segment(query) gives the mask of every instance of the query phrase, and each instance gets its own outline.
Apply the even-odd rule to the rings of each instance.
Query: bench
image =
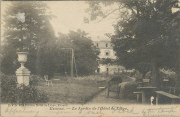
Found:
[[[157,95],[156,100],[156,105],[158,105],[158,99],[160,95],[162,95],[172,99],[171,104],[175,104],[175,100],[180,99],[180,97],[169,93],[167,93],[163,91],[156,91]]]
[[[132,93],[137,94],[137,102],[139,102],[140,95],[142,95],[142,92],[134,92]]]

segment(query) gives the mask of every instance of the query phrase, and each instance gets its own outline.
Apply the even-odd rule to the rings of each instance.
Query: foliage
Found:
[[[158,76],[162,79],[160,80],[163,81],[163,79],[168,79],[169,80],[168,85],[172,87],[175,87],[178,83],[179,85],[178,76],[176,73],[170,73],[162,71],[160,71],[160,75]]]
[[[2,73],[1,74],[1,102],[16,102],[16,98],[15,94],[18,92],[16,92],[17,90],[17,82],[16,77],[8,76],[10,77],[8,77]]]
[[[153,77],[153,85],[158,85],[159,83],[158,76],[156,75],[159,68],[163,68],[165,67],[172,68],[173,65],[177,58],[176,59],[177,51],[177,47],[178,47],[176,39],[178,38],[178,32],[175,36],[172,32],[172,30],[177,30],[177,28],[171,25],[171,23],[174,19],[174,17],[178,14],[172,14],[170,10],[168,9],[174,4],[174,0],[173,2],[169,2],[166,0],[167,1],[156,2],[152,5],[146,1],[147,2],[143,2],[139,1],[136,3],[138,4],[140,8],[139,8],[135,6],[129,2],[129,4],[128,4],[124,3],[130,7],[129,5],[130,4],[137,10],[137,14],[132,13],[129,18],[131,18],[124,21],[118,22],[115,28],[116,32],[114,36],[112,37],[112,41],[114,44],[114,48],[116,52],[119,59],[119,62],[125,66],[128,67],[136,68],[137,65],[142,62],[146,64],[152,64],[152,71],[154,76]],[[122,27],[121,31],[117,28]],[[152,10],[154,9],[158,9],[156,11]],[[150,9],[145,9],[148,8]],[[162,17],[157,17],[160,16]]]
[[[136,99],[136,95],[132,92],[135,92],[137,89],[138,84],[134,82],[130,83],[125,84],[124,88],[123,97],[125,99]]]
[[[124,66],[129,69],[133,68],[138,70],[144,74],[151,70],[152,72],[153,85],[158,86],[159,82],[158,72],[160,68],[164,68],[173,69],[179,65],[178,59],[179,60],[178,53],[180,34],[179,26],[180,26],[179,20],[180,20],[179,14],[180,12],[178,11],[174,13],[172,12],[172,8],[178,4],[178,0],[160,0],[156,1],[146,0],[122,0],[114,2],[120,7],[115,9],[108,13],[113,13],[113,11],[120,11],[117,19],[117,23],[114,27],[116,33],[110,37],[114,46],[114,49],[118,58],[119,64]],[[90,1],[90,5],[95,4],[94,7],[90,8],[91,15],[93,15],[94,19],[98,17],[105,17],[109,15],[107,12],[103,13],[102,6],[103,2],[97,2],[91,3]],[[142,67],[146,67],[145,69]]]
[[[37,88],[33,86],[26,86],[20,85],[22,86],[17,87],[17,84],[16,77],[7,76],[3,75],[1,75],[1,102],[4,103],[32,103],[47,102],[48,100],[47,94],[43,91],[37,90]]]
[[[162,85],[163,83],[162,84],[163,80],[163,79],[167,79],[170,81],[166,84],[169,86],[174,87],[177,85],[177,87],[180,82],[178,79],[178,74],[171,71],[165,70],[160,70],[159,75],[160,81]],[[152,73],[150,72],[148,72],[146,76],[147,79],[152,79]]]
[[[21,102],[19,103],[44,103],[48,101],[48,97],[46,93],[43,91],[39,90],[35,87],[29,86],[20,86],[19,88],[18,86],[17,92],[19,92],[15,94],[18,100],[19,101]]]
[[[141,73],[139,71],[135,70],[134,71],[130,73],[130,77],[133,77],[138,79],[142,79],[143,78]]]
[[[145,78],[146,74],[151,70],[151,68],[150,64],[142,62],[140,62],[136,64],[138,65],[134,66],[136,67],[134,68],[142,74],[142,78]],[[139,74],[135,74],[138,76],[139,78]]]
[[[52,50],[53,50],[53,46],[55,39],[54,32],[50,22],[53,16],[47,14],[47,11],[48,7],[45,3],[41,2],[33,2],[27,1],[25,2],[11,2],[6,8],[4,14],[4,30],[1,54],[2,65],[1,63],[2,72],[8,74],[14,74],[15,70],[19,67],[19,63],[17,60],[17,56],[16,51],[22,50],[23,51],[25,50],[29,52],[28,59],[26,63],[27,68],[29,68],[32,74],[43,74],[45,73],[52,74],[52,66],[55,64],[50,60],[53,58],[54,54]],[[21,23],[16,17],[19,12],[21,13],[25,13],[25,22]]]
[[[75,61],[78,75],[89,75],[93,73],[97,69],[98,65],[96,59],[97,61],[99,51],[98,50],[93,44],[91,38],[86,35],[89,35],[85,32],[80,30],[75,31],[70,31],[67,35],[59,33],[59,39],[57,39],[57,52],[59,53],[56,60],[56,68],[57,69],[64,73],[65,71],[70,74],[71,56],[71,47],[74,51]],[[75,67],[74,70],[75,72]]]
[[[116,81],[117,83],[121,83],[123,81],[122,77],[118,74],[114,74],[111,79],[110,81]]]

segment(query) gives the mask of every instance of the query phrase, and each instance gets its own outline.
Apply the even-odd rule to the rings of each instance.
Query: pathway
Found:
[[[110,92],[109,98],[106,98],[107,94],[107,89],[103,91],[95,97],[90,101],[86,104],[90,104],[103,103],[108,104],[116,104],[114,103],[118,104],[116,103],[125,104],[137,104],[136,100],[123,99],[122,97],[122,93],[121,92],[123,92],[125,84],[129,83],[127,82],[122,82],[121,85],[120,98],[118,100],[116,97],[116,93],[114,92]],[[131,83],[132,82],[136,79],[134,78],[130,78],[132,79]]]

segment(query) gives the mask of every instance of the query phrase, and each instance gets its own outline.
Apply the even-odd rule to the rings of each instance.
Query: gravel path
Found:
[[[116,93],[114,92],[110,92],[109,97],[110,98],[106,98],[107,94],[107,89],[102,92],[95,97],[90,101],[86,104],[92,104],[100,103],[104,104],[102,103],[109,104],[118,104],[116,103],[121,104],[137,104],[136,100],[123,99],[122,97],[122,93],[121,93],[124,88],[125,84],[129,83],[127,82],[122,82],[121,85],[120,97],[118,100],[116,97]],[[134,79],[131,80],[134,81]]]

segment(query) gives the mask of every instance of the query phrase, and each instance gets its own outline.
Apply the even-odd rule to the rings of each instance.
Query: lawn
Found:
[[[104,78],[96,76],[89,76],[85,77],[72,78],[68,77],[57,77],[55,78],[60,80],[53,80],[52,78],[53,83],[53,86],[45,86],[45,81],[41,81],[36,87],[40,90],[41,90],[45,91],[48,95],[49,99],[48,103],[66,103],[77,104],[81,104],[85,103],[101,91],[103,90],[98,87],[106,86],[107,84],[107,83]]]
[[[37,93],[39,94],[40,93],[46,92],[48,99],[48,103],[54,103],[73,104],[84,104],[91,100],[92,99],[98,94],[99,95],[101,91],[103,91],[107,85],[109,80],[111,76],[106,77],[101,75],[96,75],[80,77],[73,78],[69,77],[63,77],[57,76],[51,79],[53,83],[53,86],[47,86],[45,85],[46,83],[44,79],[43,78],[36,75],[32,75],[30,78],[30,86],[32,86],[31,88],[29,87],[27,91],[29,91],[28,95],[37,95],[36,92],[36,90],[33,94],[31,90],[32,87],[36,87],[36,88],[41,91]],[[11,86],[12,82],[14,85],[16,81],[16,77],[15,76],[11,77],[9,76],[3,77],[4,80],[3,80],[6,85],[4,85],[4,90],[7,87]],[[4,95],[5,102],[9,102],[9,99],[14,101],[15,99],[16,101],[16,96],[8,97]],[[131,78],[127,79],[126,77],[122,77],[124,82],[125,81],[127,80],[127,81],[131,80]],[[10,91],[14,92],[14,89],[7,89]],[[9,81],[12,81],[11,84],[9,84]],[[105,97],[106,97],[106,95],[102,96]],[[106,102],[105,100],[104,104]]]

